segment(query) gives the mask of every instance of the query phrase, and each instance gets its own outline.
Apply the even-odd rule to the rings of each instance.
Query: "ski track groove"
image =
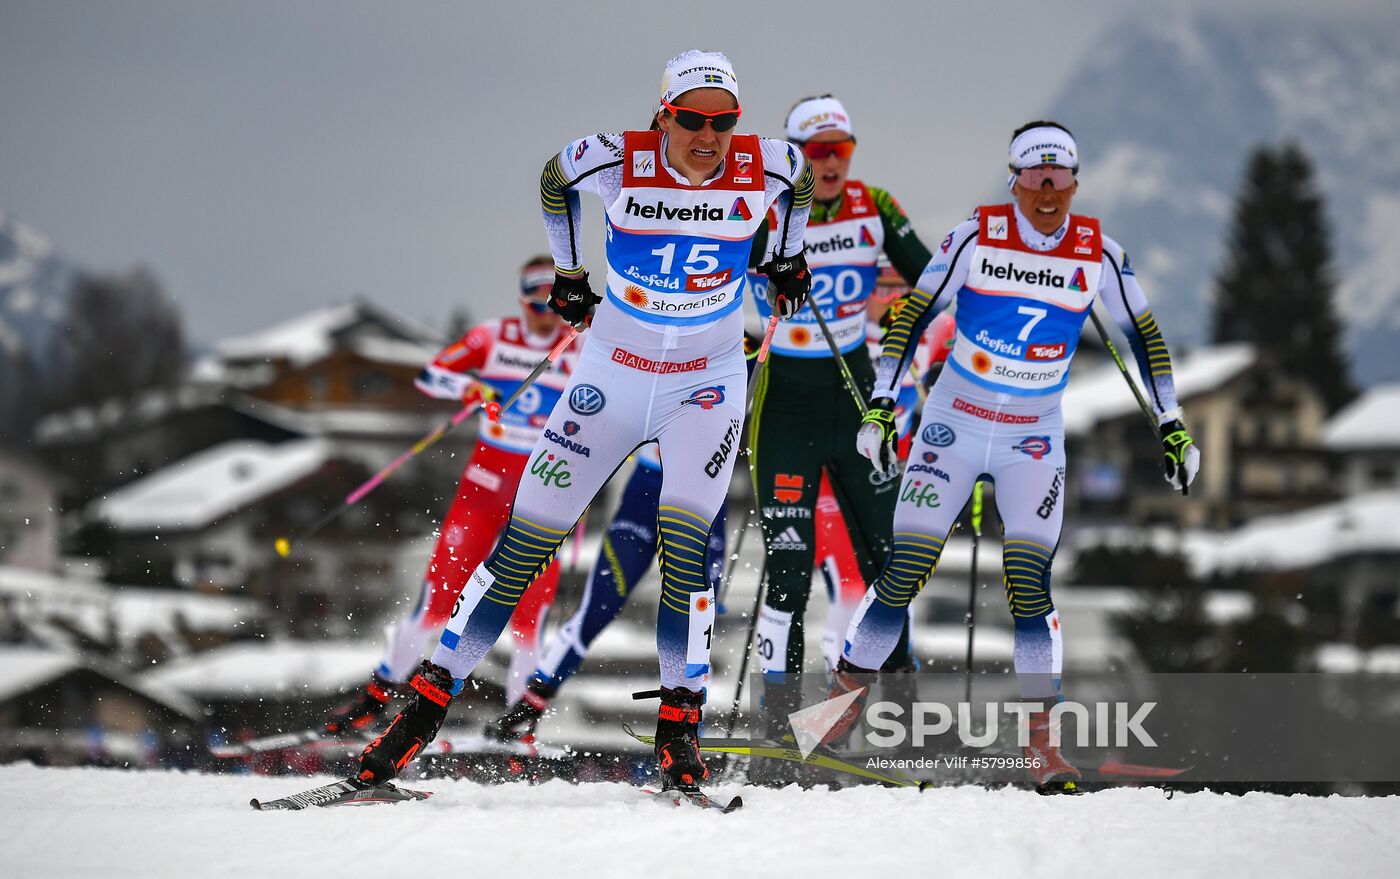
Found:
[[[452,865],[473,875],[555,875],[563,864],[571,876],[631,876],[652,873],[664,858],[666,876],[765,875],[935,875],[943,877],[1123,876],[1392,876],[1399,846],[1378,828],[1400,826],[1400,797],[1367,799],[1179,794],[1170,802],[1156,789],[1121,789],[1074,797],[1041,797],[1023,790],[964,788],[917,791],[864,787],[839,791],[766,790],[719,783],[710,791],[725,799],[742,792],[746,807],[733,814],[656,803],[635,788],[621,784],[484,786],[442,779],[405,780],[404,785],[436,792],[428,801],[385,806],[263,813],[250,809],[247,799],[283,796],[333,779],[90,769],[50,769],[13,765],[0,768],[0,823],[7,877],[263,877],[341,875],[352,865],[358,875],[402,875],[408,858],[419,869]]]

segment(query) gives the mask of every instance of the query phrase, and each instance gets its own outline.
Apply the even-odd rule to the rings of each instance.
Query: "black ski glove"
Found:
[[[549,298],[549,307],[566,322],[577,328],[583,328],[590,319],[594,308],[602,299],[592,292],[588,280],[588,272],[581,272],[575,275],[565,275],[556,270],[554,283]]]
[[[757,272],[766,276],[769,281],[766,293],[767,303],[781,319],[789,319],[798,311],[806,300],[811,284],[811,276],[803,253],[790,257],[777,257],[758,267]]]

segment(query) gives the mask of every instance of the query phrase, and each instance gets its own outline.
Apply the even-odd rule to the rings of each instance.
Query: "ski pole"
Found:
[[[586,524],[589,508],[586,507],[575,527],[571,549],[569,568],[571,573],[577,573],[583,543],[585,538]]]
[[[732,581],[734,570],[738,563],[753,511],[749,506],[745,504],[740,525],[733,544],[733,554],[722,580],[716,597],[717,613],[721,614],[725,613],[723,600]]]
[[[835,340],[817,306],[809,298],[808,302],[836,362],[845,386],[855,401],[862,418],[868,414],[868,407],[856,386],[854,378]],[[899,470],[899,463],[896,459],[887,475],[895,475]]]
[[[761,566],[752,610],[747,632],[743,655],[740,663],[733,701],[726,726],[725,737],[731,737],[737,721],[745,679],[760,610],[766,578],[767,557],[765,552],[764,560]]]
[[[375,488],[407,461],[438,441],[443,435],[463,421],[480,404],[474,401],[463,408],[449,420],[421,439],[378,473],[349,494],[342,504],[328,511],[302,534],[296,536],[295,540],[284,537],[277,538],[273,546],[280,557],[288,557],[295,543],[305,541],[331,522]],[[491,421],[498,421],[500,412],[510,407],[579,334],[578,328],[571,328],[504,403],[489,401],[482,407]]]
[[[328,511],[305,531],[293,539],[278,537],[273,546],[280,557],[288,557],[294,544],[308,539],[355,504],[382,483],[406,462],[437,442],[440,438],[467,418],[481,404],[478,399],[466,405],[445,422],[426,435],[373,476],[348,494],[342,503]]]
[[[1091,306],[1089,310],[1089,316],[1106,347],[1132,392],[1141,410],[1155,433],[1160,429],[1157,418],[1138,386],[1133,380],[1124,362],[1098,316]],[[1183,484],[1181,490],[1183,496],[1189,495],[1189,487],[1183,478]]]
[[[503,403],[493,401],[486,404],[485,409],[488,418],[494,422],[498,421],[501,412],[510,408],[517,400],[562,353],[574,340],[580,334],[580,329],[572,326],[546,357],[537,364],[529,375]]]
[[[855,401],[858,409],[863,418],[867,414],[868,407],[856,386],[855,381],[833,336],[829,329],[816,304],[809,297],[808,304],[829,347],[837,364],[846,388]]]
[[[965,687],[964,702],[970,705],[972,688],[972,668],[974,649],[975,618],[978,589],[978,557],[983,507],[983,484],[979,479],[974,486],[971,509],[972,551],[968,607],[966,615],[967,635],[965,670]]]
[[[751,407],[761,375],[761,371],[764,367],[779,320],[778,314],[774,313],[771,317],[761,344],[757,354],[757,358],[752,377],[748,385],[746,402],[744,410],[746,414]]]

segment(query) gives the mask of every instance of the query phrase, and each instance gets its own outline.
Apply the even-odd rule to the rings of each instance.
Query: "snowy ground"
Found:
[[[862,788],[837,792],[743,789],[746,809],[731,815],[658,805],[629,787],[615,784],[484,787],[439,779],[415,783],[437,794],[425,803],[259,814],[248,807],[249,797],[276,798],[323,780],[86,769],[46,769],[15,765],[0,768],[0,873],[7,877],[132,877],[503,876],[773,877],[786,876],[1165,876],[1393,876],[1400,859],[1400,798],[1377,799],[1179,794],[1170,801],[1153,789],[1121,790],[1054,799],[1023,791],[965,788],[924,792]]]

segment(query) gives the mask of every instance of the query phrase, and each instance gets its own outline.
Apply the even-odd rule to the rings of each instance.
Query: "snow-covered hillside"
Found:
[[[1313,160],[1331,223],[1341,290],[1341,317],[1350,329],[1348,351],[1363,382],[1400,377],[1400,362],[1392,354],[1400,340],[1400,252],[1389,239],[1400,220],[1400,89],[1400,16],[1383,22],[1342,19],[1328,23],[1273,14],[1224,12],[1193,14],[1164,8],[1149,17],[1128,17],[1101,42],[1101,49],[1084,60],[1052,106],[1051,116],[1072,127],[1080,141],[1085,164],[1077,207],[1105,218],[1105,230],[1128,248],[1170,339],[1204,339],[1212,281],[1226,256],[1224,234],[1250,148],[1296,138]]]
[[[86,769],[44,769],[15,765],[0,768],[0,827],[4,827],[0,872],[13,877],[272,877],[460,875],[474,877],[715,877],[936,876],[941,877],[1152,876],[1393,876],[1400,851],[1392,830],[1400,820],[1400,798],[1375,799],[1179,794],[1170,801],[1153,789],[1117,790],[1069,798],[1041,797],[1027,791],[965,788],[919,792],[870,788],[830,791],[744,789],[745,809],[730,815],[659,805],[620,784],[480,786],[440,779],[415,784],[436,794],[423,803],[278,813],[256,813],[246,804],[250,797],[281,796],[323,780]]]

